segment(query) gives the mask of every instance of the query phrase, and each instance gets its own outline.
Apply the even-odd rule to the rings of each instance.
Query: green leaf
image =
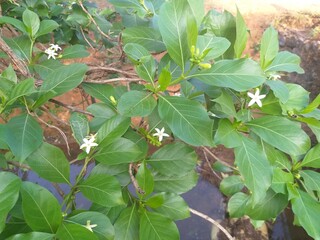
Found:
[[[39,232],[31,232],[29,233],[25,233],[17,234],[6,239],[7,240],[40,240],[38,239],[45,240],[52,240],[54,236],[54,234]]]
[[[23,114],[18,116],[11,118],[9,122],[6,125],[6,133],[5,140],[8,145],[13,153],[19,161],[23,161],[34,151],[41,145],[43,136],[42,128],[40,126],[30,115]]]
[[[113,86],[112,86],[108,84],[103,84],[86,83],[82,83],[81,85],[85,91],[86,92],[93,97],[98,99],[105,103],[110,103],[112,106],[112,103],[110,99],[110,97],[115,95],[114,89]]]
[[[193,149],[185,144],[179,142],[174,143],[166,145],[162,147],[153,154],[147,161],[156,171],[164,175],[169,176],[175,175],[180,176],[184,175],[194,169],[196,165],[197,159],[197,155]]]
[[[285,51],[281,51],[283,52],[279,52],[273,60],[271,64],[265,69],[265,72],[274,72],[278,71],[289,72],[296,72],[300,74],[304,73],[304,70],[299,66],[301,61],[299,56],[296,56],[298,55]]]
[[[86,57],[90,55],[88,51],[87,51],[85,46],[83,45],[73,45],[64,49],[64,50],[62,54],[62,58],[60,59],[66,59],[81,58]]]
[[[49,59],[44,61],[43,61],[40,63],[33,66],[35,70],[40,76],[43,80],[44,79],[51,73],[56,69],[64,65],[59,61],[57,61],[53,59]]]
[[[32,43],[29,37],[25,35],[21,35],[21,36],[10,38],[4,38],[5,41],[14,52],[17,56],[24,60],[26,60],[29,62],[31,61],[31,57],[30,52],[31,54],[31,49]]]
[[[114,228],[110,221],[108,217],[102,213],[98,212],[88,211],[86,211],[70,217],[65,220],[65,222],[70,223],[79,224],[86,227],[87,221],[90,221],[90,224],[94,225],[98,225],[94,227],[93,226],[92,230],[95,235],[98,236],[99,240],[113,240],[115,235]]]
[[[264,199],[257,204],[253,207],[251,205],[247,205],[246,210],[246,215],[248,215],[251,219],[258,220],[267,220],[275,218],[281,213],[288,204],[288,196],[283,194],[277,193],[272,190],[268,190]]]
[[[215,59],[219,57],[224,53],[225,53],[230,46],[230,42],[225,38],[221,37],[216,37],[213,35],[199,35],[197,40],[197,44],[196,47],[200,49],[203,53],[207,53],[203,61],[207,61]]]
[[[217,144],[222,144],[226,146],[224,147],[231,148],[241,146],[242,139],[241,136],[236,129],[236,127],[232,125],[232,124],[229,119],[221,119],[219,122],[218,128],[214,139]]]
[[[139,192],[138,190],[138,195],[142,198],[144,198],[149,195],[153,192],[154,185],[153,176],[151,172],[148,168],[145,161],[140,165],[140,166],[136,175],[136,179],[139,187],[141,188],[142,192]]]
[[[203,106],[197,102],[181,97],[171,97],[167,96],[165,97],[158,95],[160,96],[158,109],[160,117],[170,128],[175,135],[182,140],[189,144],[196,146],[203,146],[201,145],[209,146],[213,146],[212,135],[213,121],[209,118],[207,113]]]
[[[238,167],[241,174],[244,180],[245,184],[252,193],[252,197],[253,205],[257,204],[260,200],[264,198],[267,190],[271,186],[272,176],[272,170],[270,165],[261,147],[252,140],[243,136],[242,145],[236,148],[235,149],[235,162]]]
[[[153,208],[153,211],[157,212],[173,220],[181,220],[190,217],[189,207],[182,197],[173,193],[159,193],[154,195],[146,201],[146,205],[147,205]],[[160,206],[157,206],[157,202],[159,201],[159,197],[161,198],[161,202]],[[152,207],[152,206],[156,206],[157,207]]]
[[[284,171],[283,170],[279,168],[275,168],[273,172],[273,175],[272,184],[271,188],[277,193],[287,194],[287,184],[289,183],[293,184],[294,182],[294,178],[292,174],[292,173]]]
[[[84,226],[78,224],[74,224],[63,222],[59,228],[56,234],[56,237],[62,240],[66,239],[71,240],[89,240],[87,239],[94,240],[98,240],[98,238],[94,233],[89,230]]]
[[[85,64],[76,63],[74,64],[66,65],[58,68],[56,69],[45,78],[43,83],[40,89],[40,91],[45,92],[54,91],[56,96],[64,93],[76,87],[81,83],[88,68]]]
[[[40,20],[38,15],[32,11],[28,9],[26,9],[23,13],[22,18],[23,22],[26,27],[27,31],[32,37],[35,36],[39,29],[40,25]]]
[[[297,190],[298,195],[297,197],[292,199],[291,201],[292,207],[292,209],[296,217],[303,228],[305,229],[309,236],[313,237],[315,239],[320,239],[320,229],[318,226],[318,220],[320,213],[320,203],[315,200],[309,195],[301,190]]]
[[[309,102],[309,92],[307,91],[301,86],[297,84],[286,84],[287,87],[289,91],[289,98],[286,102],[286,103],[282,105],[282,109],[287,112],[290,111],[300,111],[304,109],[308,106]]]
[[[119,183],[115,177],[106,175],[98,174],[94,174],[96,175],[91,175],[86,179],[78,185],[79,189],[84,196],[93,202],[101,205],[111,207],[124,204],[121,191],[121,187]]]
[[[129,207],[123,210],[119,217],[116,221],[114,225],[115,231],[115,240],[138,240],[142,238],[139,238],[139,217],[138,212],[136,208],[136,205],[131,206],[133,207]]]
[[[162,5],[160,10],[158,23],[160,32],[162,36],[163,41],[167,48],[169,54],[176,64],[180,66],[184,73],[185,64],[189,57],[188,35],[187,26],[187,22],[189,9],[186,1],[176,1],[166,2]]]
[[[7,216],[10,210],[13,208],[17,201],[19,196],[19,192],[21,184],[21,180],[15,175],[11,173],[7,172],[0,172],[0,183],[1,181],[0,190],[0,207],[1,205],[0,214],[0,234],[4,229],[6,224]]]
[[[320,94],[318,94],[318,96],[304,109],[299,113],[305,114],[310,113],[318,108],[320,104]]]
[[[235,218],[239,218],[245,215],[245,211],[247,203],[250,197],[250,196],[244,193],[240,192],[238,192],[231,197],[228,203],[228,211],[230,215],[230,217]]]
[[[179,240],[180,238],[178,229],[174,222],[168,218],[165,217],[157,213],[149,212],[144,210],[142,214],[141,212],[140,223],[140,227],[139,231],[140,235],[140,239],[166,240]]]
[[[266,81],[266,83],[271,89],[276,97],[281,101],[281,103],[285,104],[288,100],[290,95],[289,90],[287,86],[284,82],[277,80],[270,80]]]
[[[27,31],[26,27],[23,23],[23,22],[15,18],[5,16],[1,16],[0,19],[0,24],[9,24],[13,26],[19,30],[23,33],[27,33]]]
[[[211,69],[199,71],[188,77],[192,78],[196,78],[205,83],[212,86],[225,87],[233,89],[237,91],[246,91],[250,89],[261,85],[265,80],[263,73],[260,67],[257,63],[250,59],[240,59],[236,60],[222,60],[215,63],[211,68]]]
[[[11,105],[12,104],[19,98],[23,96],[27,96],[35,92],[36,92],[34,85],[34,79],[32,78],[28,78],[16,84],[10,93],[10,99],[7,103],[7,105]]]
[[[62,221],[62,214],[58,200],[46,189],[36,184],[29,182],[23,182],[21,187],[22,201],[22,207],[23,213],[25,220],[30,227],[35,231],[40,231],[44,232],[55,233]]]
[[[124,51],[128,56],[135,64],[135,69],[138,75],[143,79],[151,83],[155,82],[154,81],[155,74],[156,70],[155,60],[154,59],[148,51],[147,49],[140,45],[135,43],[129,43],[125,45],[124,50]]]
[[[71,128],[72,130],[73,136],[76,140],[78,144],[80,144],[82,143],[84,138],[89,135],[89,125],[87,117],[83,114],[77,113],[78,112],[73,112],[71,115],[70,120],[69,118]]]
[[[299,173],[303,179],[304,183],[305,183],[305,187],[310,191],[315,191],[320,192],[320,173],[310,170],[302,170],[304,171],[299,171]]]
[[[266,69],[271,63],[276,56],[277,56],[279,49],[278,33],[271,25],[269,28],[264,31],[261,42],[260,53],[260,64],[262,69]]]
[[[291,121],[283,117],[271,116],[266,116],[251,121],[246,124],[251,130],[269,144],[288,154],[295,156],[296,155],[300,155],[305,153],[309,150],[310,146],[310,140],[307,134],[301,129],[300,124]]]
[[[222,89],[221,94],[219,97],[212,100],[210,101],[216,102],[219,106],[219,111],[223,112],[224,113],[229,117],[235,117],[237,113],[236,112],[233,100],[231,95],[227,91],[223,90]]]
[[[318,144],[311,149],[310,149],[304,158],[300,165],[300,167],[308,167],[319,168],[320,166],[320,144]]]
[[[139,44],[145,48],[149,51],[154,52],[161,52],[165,50],[166,48],[163,42],[160,34],[156,29],[152,28],[139,26],[140,27],[136,27],[126,28],[122,33],[122,37],[124,44],[133,43]]]
[[[144,117],[150,115],[155,107],[157,103],[155,99],[152,94],[153,93],[150,93],[139,91],[132,90],[122,95],[120,99],[119,98],[118,109],[119,113],[127,117],[132,117],[137,116]]]
[[[69,180],[70,174],[70,166],[68,161],[63,152],[60,148],[56,147],[55,146],[44,142],[42,145],[27,158],[27,162],[30,167],[41,177],[49,181],[59,183],[66,183],[71,184]]]
[[[59,26],[59,25],[56,21],[52,20],[42,20],[40,23],[39,29],[35,36],[37,38],[44,35],[49,34],[53,32],[53,30],[57,29]]]
[[[100,147],[103,147],[109,145],[114,139],[118,138],[124,134],[128,129],[130,125],[131,121],[131,119],[127,117],[124,117],[120,115],[115,115],[106,121],[97,132],[97,143],[98,141]]]
[[[17,84],[18,82],[17,76],[15,71],[11,64],[9,64],[9,65],[3,72],[2,70],[1,77],[2,77],[8,80],[9,80],[14,83]]]
[[[203,18],[203,17],[205,14],[205,10],[204,1],[202,0],[187,0],[190,7],[190,15],[191,15],[195,18],[198,28],[202,22]]]
[[[223,179],[220,184],[220,191],[224,194],[228,196],[231,196],[236,193],[241,191],[242,190],[244,186],[241,176],[235,175],[231,176],[229,176]]]
[[[92,170],[90,174],[92,175],[99,174],[105,174],[113,176],[115,176],[121,185],[122,186],[127,186],[130,182],[131,181],[130,176],[128,170],[128,164],[108,165],[104,164],[100,163],[102,164],[97,164]]]
[[[183,176],[171,176],[161,175],[160,173],[156,173],[154,176],[154,190],[158,192],[167,192],[171,193],[180,194],[188,191],[195,187],[198,181],[198,177],[197,173],[193,170]]]
[[[94,156],[96,160],[104,164],[109,165],[114,165],[133,162],[141,160],[137,158],[141,155],[141,151],[140,149],[136,144],[129,140],[124,138],[118,138],[114,140],[109,144],[101,148],[100,149]]]
[[[244,20],[238,8],[237,7],[236,24],[236,40],[234,45],[235,53],[235,57],[237,58],[241,58],[243,52],[246,47],[246,45],[248,37],[248,33],[246,25]]]
[[[167,70],[167,68],[164,68],[162,69],[158,79],[159,89],[161,91],[165,91],[170,84],[172,77],[171,72],[169,70],[169,65]]]
[[[100,103],[94,103],[87,107],[87,111],[93,114],[94,116],[94,118],[89,122],[90,130],[93,132],[97,132],[98,130],[107,120],[116,115],[116,113],[113,108],[108,105],[109,104],[98,102]]]

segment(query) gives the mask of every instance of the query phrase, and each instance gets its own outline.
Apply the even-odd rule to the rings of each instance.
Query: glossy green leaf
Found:
[[[244,20],[238,8],[237,7],[236,24],[236,40],[234,45],[235,53],[235,57],[237,58],[241,58],[243,52],[246,47],[246,45],[248,37],[248,33],[246,25]]]
[[[299,111],[304,109],[308,106],[309,102],[309,92],[307,91],[301,86],[297,84],[293,84],[287,83],[286,85],[289,91],[289,98],[286,102],[286,103],[282,105],[282,109],[287,112],[290,111]]]
[[[234,117],[236,116],[236,112],[233,100],[231,94],[226,91],[222,90],[221,93],[221,95],[219,97],[212,100],[211,100],[219,105],[220,106],[215,108],[217,109],[228,116],[229,117]]]
[[[273,171],[273,175],[272,184],[271,188],[277,193],[287,194],[287,184],[293,184],[294,180],[292,173],[284,171],[283,170],[279,168],[275,168]]]
[[[153,93],[150,93],[139,91],[132,90],[132,91],[126,93],[122,95],[120,99],[119,98],[118,109],[119,113],[125,116],[130,117],[138,116],[142,117],[150,115],[155,107],[157,103],[155,99],[152,94]]]
[[[203,106],[197,102],[181,97],[170,97],[168,96],[164,97],[160,96],[158,109],[160,118],[167,124],[175,135],[179,138],[187,143],[195,146],[199,146],[203,145],[208,146],[213,146],[212,135],[213,121],[209,118],[207,113]]]
[[[101,205],[111,207],[124,204],[122,196],[121,189],[120,185],[116,178],[112,176],[99,174],[94,174],[96,175],[91,175],[86,179],[78,185],[81,192],[84,196],[93,202]]]
[[[274,72],[278,71],[289,72],[296,72],[301,74],[305,72],[304,71],[300,66],[300,61],[301,63],[300,57],[295,54],[285,51],[281,51],[283,52],[279,52],[273,60],[271,64],[264,70],[267,72]]]
[[[86,240],[90,239],[91,240],[98,240],[98,237],[92,232],[84,226],[82,225],[69,223],[63,222],[59,228],[56,234],[56,237],[62,240]]]
[[[11,118],[10,120],[6,125],[6,142],[10,148],[13,153],[19,161],[23,161],[34,151],[41,145],[42,141],[42,129],[36,120],[35,120],[29,115],[24,114]]]
[[[245,215],[245,213],[246,205],[249,200],[250,196],[242,192],[238,192],[231,197],[228,203],[228,211],[231,217],[234,218],[239,218]]]
[[[182,72],[184,72],[185,64],[189,57],[188,35],[187,26],[187,14],[189,10],[188,6],[187,1],[179,1],[175,0],[170,2],[165,2],[162,6],[160,10],[158,23],[160,32],[162,36],[163,41],[167,48],[169,54],[176,64],[182,68]]]
[[[145,137],[136,131],[135,131],[132,129],[131,129],[127,131],[123,137],[130,140],[131,141],[136,144],[139,148],[141,152],[141,155],[137,158],[141,159],[145,159],[147,155],[149,150],[149,146],[147,141]]]
[[[268,190],[264,199],[257,204],[253,207],[251,205],[247,205],[246,210],[246,215],[248,215],[251,219],[258,220],[267,220],[275,218],[281,213],[288,204],[288,199],[287,195],[282,194],[274,192],[273,190]]]
[[[31,48],[32,44],[30,38],[26,35],[21,35],[21,36],[10,38],[4,38],[5,41],[14,52],[17,56],[24,60],[31,61],[31,57],[30,52],[31,54]]]
[[[167,218],[160,214],[146,211],[141,212],[140,221],[140,227],[139,231],[140,235],[140,239],[166,240],[179,240],[180,238],[178,229],[174,222],[168,218]]]
[[[81,83],[88,68],[85,64],[76,63],[74,64],[66,65],[56,69],[45,78],[43,83],[40,89],[40,91],[46,92],[50,91],[54,91],[57,95],[55,96],[60,95],[76,87]]]
[[[36,38],[44,35],[52,33],[53,31],[59,27],[59,25],[56,21],[52,20],[42,20],[40,23],[39,29],[37,33],[35,35]]]
[[[107,120],[116,115],[116,111],[106,103],[98,102],[100,103],[94,103],[87,107],[87,111],[93,114],[94,116],[94,118],[89,122],[90,130],[93,132],[97,132],[98,130]]]
[[[310,149],[304,158],[300,165],[302,167],[308,167],[319,168],[320,166],[320,144],[318,144],[311,149]]]
[[[244,180],[245,184],[252,193],[252,197],[253,205],[257,204],[260,200],[264,198],[267,190],[271,186],[272,176],[272,170],[270,165],[261,147],[252,140],[243,136],[242,145],[236,148],[235,149],[235,162],[238,167],[241,174]]]
[[[183,176],[170,176],[162,175],[158,173],[154,175],[154,190],[158,192],[167,192],[171,193],[180,194],[188,191],[195,187],[198,181],[198,177],[197,173],[193,170]]]
[[[310,140],[307,134],[301,129],[300,125],[287,119],[283,117],[271,116],[266,116],[251,121],[246,124],[252,131],[260,137],[266,142],[271,145],[286,153],[293,155],[300,155],[305,153],[309,150],[310,146]]]
[[[88,51],[86,50],[85,46],[81,45],[73,45],[64,49],[63,53],[62,54],[62,58],[60,59],[69,59],[78,58],[82,58],[86,57],[90,55]]]
[[[320,94],[318,94],[316,98],[304,109],[300,112],[303,114],[311,113],[312,112],[318,108],[320,104]]]
[[[136,177],[135,175],[139,188],[140,186],[141,191],[138,190],[138,195],[142,198],[144,198],[149,195],[153,192],[154,184],[152,172],[149,170],[145,162],[145,160],[140,166],[136,175]]]
[[[231,176],[229,176],[223,179],[220,184],[220,191],[224,194],[228,196],[230,196],[242,190],[244,186],[241,176],[235,175]]]
[[[0,212],[0,234],[4,230],[7,218],[7,216],[9,212],[17,202],[19,196],[19,192],[21,184],[21,180],[15,175],[9,172],[0,172],[0,183],[1,181],[0,190],[0,203],[1,207]]]
[[[12,104],[19,98],[23,96],[27,96],[35,92],[36,91],[34,85],[34,79],[32,78],[28,78],[16,84],[10,93],[10,99],[7,103],[7,105],[11,105]]]
[[[307,170],[301,170],[303,171],[299,171],[300,176],[302,177],[305,184],[305,187],[310,191],[315,191],[320,192],[320,173],[316,172],[317,171]]]
[[[109,145],[113,140],[122,136],[128,129],[131,123],[130,118],[121,116],[122,115],[115,115],[106,121],[97,132],[97,143],[98,141],[100,147],[103,147]]]
[[[180,176],[184,175],[194,169],[196,165],[197,159],[197,155],[194,150],[190,147],[182,143],[177,142],[175,143],[166,145],[162,147],[153,154],[147,161],[156,171],[164,175],[169,176],[175,175]]]
[[[52,240],[54,236],[54,234],[47,233],[41,232],[31,232],[29,233],[25,233],[17,234],[6,239],[7,240],[41,240]]]
[[[5,16],[1,16],[0,19],[0,24],[9,24],[13,26],[19,30],[23,33],[27,33],[27,31],[26,27],[23,23],[23,22],[15,18]]]
[[[161,193],[153,195],[151,198],[149,198],[146,203],[149,207],[155,206],[157,207],[153,207],[153,211],[157,212],[173,220],[181,220],[190,217],[189,207],[182,197],[173,193]],[[156,206],[158,200],[160,196],[162,199],[160,206]]]
[[[27,163],[32,169],[35,172],[41,177],[49,181],[59,183],[66,183],[71,184],[69,180],[70,174],[70,165],[65,155],[61,149],[53,145],[43,142],[37,150],[32,153],[27,159]]]
[[[73,136],[76,140],[78,144],[80,144],[82,143],[84,138],[89,135],[89,125],[87,117],[85,115],[75,112],[74,111],[71,115],[70,120],[69,118],[71,128],[72,130]]]
[[[62,66],[63,66],[61,62],[53,59],[49,59],[44,61],[43,61],[40,63],[36,64],[33,66],[35,70],[40,76],[43,80],[44,79],[51,73],[56,69]]]
[[[9,80],[14,83],[17,84],[18,82],[17,76],[15,71],[11,64],[6,68],[6,69],[2,71],[1,76],[2,77],[8,80]]]
[[[82,83],[81,85],[85,91],[86,92],[93,97],[98,99],[105,103],[110,103],[112,106],[112,103],[110,99],[110,97],[115,95],[114,89],[113,86],[112,86],[108,84],[102,84],[86,83]]]
[[[209,85],[220,87],[225,87],[233,89],[237,91],[246,91],[250,89],[259,86],[266,80],[260,67],[257,63],[252,60],[248,59],[239,59],[237,60],[222,60],[215,63],[211,68],[211,69],[199,71],[189,77],[200,79],[199,80]]]
[[[38,15],[34,12],[28,9],[26,9],[23,13],[22,18],[23,22],[26,27],[27,31],[32,37],[35,36],[39,29],[40,25],[40,20]]]
[[[22,207],[23,213],[25,220],[30,227],[35,231],[40,231],[44,232],[55,233],[62,221],[62,214],[58,200],[46,189],[36,184],[29,182],[23,182],[21,187],[22,201]]]
[[[140,1],[134,0],[109,0],[109,2],[113,4],[113,5],[117,7],[134,8],[140,8],[141,6],[139,2]]]
[[[135,43],[140,45],[147,49],[148,51],[155,52],[161,52],[165,50],[166,48],[163,42],[160,34],[156,29],[152,28],[139,26],[140,27],[136,27],[126,28],[122,33],[122,37],[124,44],[131,43]]]
[[[206,61],[218,58],[220,56],[230,47],[230,42],[225,38],[220,37],[216,37],[213,35],[199,35],[197,41],[197,48],[199,48],[202,52],[206,53],[206,55],[204,59]]]
[[[156,68],[155,61],[154,59],[147,49],[140,45],[135,43],[129,43],[125,45],[124,50],[124,51],[128,56],[135,64],[135,69],[138,75],[143,79],[151,83],[155,82],[154,81],[155,74]]]
[[[277,80],[268,80],[270,81],[266,81],[266,83],[271,89],[276,97],[284,104],[288,101],[290,95],[289,90],[287,86],[284,82]]]
[[[311,196],[304,192],[300,190],[297,191],[298,195],[297,197],[292,199],[291,201],[292,207],[292,209],[296,217],[301,225],[306,231],[309,235],[315,239],[320,239],[320,229],[318,226],[318,220],[320,212],[320,203],[313,199]]]
[[[127,164],[108,165],[100,163],[102,164],[97,164],[92,170],[90,174],[92,175],[99,174],[106,174],[108,175],[115,176],[119,182],[121,186],[127,186],[130,182],[131,181],[128,169],[128,164]]]
[[[115,240],[138,240],[142,238],[139,238],[139,217],[136,205],[131,206],[133,207],[129,207],[123,210],[119,217],[116,221],[114,225],[115,231]]]
[[[141,155],[141,151],[140,149],[136,144],[129,140],[124,138],[119,138],[114,140],[109,144],[101,148],[100,149],[94,156],[96,160],[104,164],[109,165],[114,165],[133,162],[141,160],[137,158]]]
[[[260,64],[262,68],[262,69],[266,69],[271,63],[276,56],[277,56],[279,49],[278,33],[271,25],[269,28],[264,31],[261,41],[260,54]]]
[[[235,147],[240,146],[242,141],[241,136],[237,131],[235,126],[233,126],[229,119],[221,119],[219,122],[218,128],[214,139],[217,144],[222,144],[226,146],[227,148],[231,148]]]
[[[79,224],[86,227],[87,221],[90,221],[90,225],[96,225],[96,226],[92,228],[93,233],[97,236],[99,240],[113,240],[115,235],[114,228],[110,221],[108,217],[102,213],[98,212],[88,211],[86,211],[70,217],[65,220],[65,222],[70,223]]]

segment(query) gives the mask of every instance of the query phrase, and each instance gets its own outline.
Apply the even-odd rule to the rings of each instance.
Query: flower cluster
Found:
[[[50,44],[50,47],[45,50],[45,52],[48,56],[48,60],[49,59],[51,58],[56,59],[56,57],[58,54],[57,52],[60,50],[62,50],[60,46],[56,44]]]

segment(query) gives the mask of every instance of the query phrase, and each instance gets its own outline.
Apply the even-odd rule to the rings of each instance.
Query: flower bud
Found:
[[[207,63],[199,63],[199,66],[203,69],[210,69],[211,68],[211,64]]]

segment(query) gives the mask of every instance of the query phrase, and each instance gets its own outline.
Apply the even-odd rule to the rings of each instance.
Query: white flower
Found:
[[[91,221],[89,220],[87,220],[87,222],[85,226],[89,231],[93,232],[92,228],[97,227],[97,224],[91,224]]]
[[[53,51],[57,51],[62,50],[60,46],[56,44],[50,44],[50,49],[55,50]]]
[[[272,74],[272,72],[269,76],[269,79],[272,80],[277,80],[281,78],[281,76],[277,74]]]
[[[85,138],[83,140],[84,143],[80,146],[80,149],[86,148],[85,149],[86,152],[88,155],[92,147],[98,146],[98,144],[94,142],[95,140],[95,135],[92,135],[88,136]]]
[[[49,48],[45,50],[45,52],[48,56],[48,59],[52,58],[55,59],[56,57],[55,56],[59,55],[55,52],[56,51],[50,48]]]
[[[157,128],[155,128],[155,129],[157,133],[154,133],[153,136],[158,136],[158,138],[160,142],[163,140],[163,137],[169,137],[169,136],[168,134],[163,131],[165,131],[164,127],[160,130]]]
[[[176,92],[175,94],[174,92],[174,96],[181,96],[181,93],[180,92]]]
[[[254,103],[258,103],[256,104],[260,107],[262,107],[262,104],[261,99],[265,98],[267,96],[265,95],[260,95],[260,91],[257,87],[255,94],[253,94],[249,92],[247,93],[248,95],[251,99],[248,105],[249,107],[253,105]]]

